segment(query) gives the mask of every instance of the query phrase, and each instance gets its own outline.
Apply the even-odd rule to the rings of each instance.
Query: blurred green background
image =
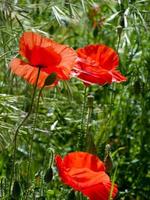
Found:
[[[84,86],[82,82],[73,78],[68,82],[61,82],[58,86],[53,89],[43,91],[40,101],[38,116],[36,126],[33,128],[33,123],[35,114],[35,110],[19,132],[17,147],[17,175],[16,180],[19,185],[14,193],[19,194],[12,197],[9,193],[10,175],[12,171],[13,147],[13,143],[14,131],[16,126],[29,110],[33,88],[20,78],[10,73],[9,67],[9,63],[12,58],[18,54],[18,44],[19,38],[24,31],[34,31],[55,40],[60,43],[65,43],[76,49],[85,45],[98,43],[107,45],[117,50],[120,57],[120,65],[119,69],[128,80],[124,83],[101,86],[94,85],[88,88],[88,93],[94,95],[94,105],[92,117],[92,125],[91,130],[98,150],[98,154],[103,161],[104,153],[106,143],[111,145],[111,154],[113,161],[113,168],[110,174],[113,178],[115,172],[115,181],[118,185],[119,189],[119,193],[116,199],[125,200],[148,200],[150,197],[150,173],[149,169],[150,145],[150,139],[149,135],[150,125],[150,41],[150,0],[144,0],[54,0],[1,0],[0,3],[0,199],[25,199],[25,192],[28,187],[29,192],[28,199],[59,199],[64,200],[73,198],[68,187],[63,185],[58,179],[55,166],[53,166],[53,180],[48,184],[44,182],[43,177],[47,170],[50,156],[49,147],[57,154],[64,155],[69,152],[78,150],[77,141],[79,133],[82,132],[81,128],[82,106],[84,99]],[[31,174],[29,182],[26,181],[27,173],[27,164],[30,156],[32,156],[30,172]],[[32,142],[33,148],[32,155],[30,155],[30,148]],[[34,131],[34,137],[31,135]]]

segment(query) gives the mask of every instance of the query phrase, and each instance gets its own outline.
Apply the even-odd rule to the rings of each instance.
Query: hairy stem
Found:
[[[79,150],[82,150],[83,148],[85,133],[85,128],[84,124],[85,120],[85,116],[86,102],[87,92],[87,88],[85,85],[84,92],[84,98],[82,108],[81,124],[81,130],[78,134],[78,146]]]
[[[30,138],[29,155],[28,165],[27,174],[27,183],[29,182],[30,172],[31,162],[32,158],[31,160],[32,156],[33,142],[34,137],[35,133],[35,129],[37,120],[37,117],[39,106],[40,97],[42,93],[42,91],[44,87],[42,87],[39,92],[37,101],[36,110],[36,111],[33,124],[33,131],[31,139]],[[28,195],[28,190],[26,193],[25,199],[27,199]]]
[[[25,117],[20,123],[17,127],[14,134],[14,146],[13,161],[13,169],[11,175],[11,179],[10,183],[9,194],[10,194],[12,182],[13,181],[13,177],[17,176],[16,175],[16,166],[15,168],[16,156],[17,144],[17,140],[19,132],[20,129],[25,122],[28,118],[30,115],[32,111],[34,100],[35,98],[37,85],[40,73],[40,67],[39,67],[37,76],[33,91],[33,93],[31,101],[31,105],[29,111]]]

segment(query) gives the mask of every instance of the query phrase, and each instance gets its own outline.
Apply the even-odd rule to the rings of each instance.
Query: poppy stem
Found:
[[[118,36],[117,49],[116,48],[117,52],[118,52],[121,39],[121,34],[119,35]]]
[[[39,66],[38,71],[38,72],[36,80],[33,91],[33,95],[32,96],[30,109],[26,116],[25,117],[20,123],[17,127],[14,134],[14,146],[13,161],[13,169],[11,173],[11,177],[9,191],[9,195],[11,191],[11,187],[12,183],[14,177],[16,177],[16,166],[15,168],[16,156],[17,144],[17,140],[19,132],[20,129],[25,122],[28,118],[30,115],[32,111],[34,101],[36,93],[37,85],[40,73],[40,69],[41,69]]]
[[[32,139],[29,141],[31,141],[30,146],[29,154],[30,152],[29,157],[29,161],[28,172],[27,173],[29,177],[29,175],[31,160],[32,151],[33,143],[33,139],[35,131],[36,121],[37,123],[37,117],[39,106],[40,97],[42,93],[43,88],[41,88],[38,95],[37,103],[36,107],[36,111],[33,124],[33,130]]]
[[[27,172],[27,184],[29,181],[30,173],[31,159],[32,155],[33,143],[34,136],[36,123],[37,121],[37,116],[39,107],[39,103],[42,92],[44,87],[42,87],[39,92],[37,102],[35,115],[33,125],[33,131],[32,136],[30,140],[29,153],[28,167]],[[28,190],[25,197],[26,200],[28,196]]]
[[[81,151],[83,148],[84,141],[85,131],[84,123],[85,119],[85,114],[86,104],[87,92],[87,88],[85,85],[84,92],[84,96],[82,108],[81,124],[81,130],[78,135],[78,147]]]
[[[93,104],[93,99],[94,99],[93,95],[88,95],[88,112],[87,125],[86,133],[88,134],[90,130],[91,118],[92,118]]]
[[[54,160],[54,150],[51,148],[48,149],[50,156],[49,161],[48,168],[51,167],[52,167]]]
[[[117,165],[114,172],[112,179],[112,182],[110,190],[109,199],[107,200],[112,200],[114,198],[112,196],[115,185],[116,175],[117,175],[118,165]]]
[[[93,107],[94,96],[92,95],[88,95],[88,110],[87,123],[85,137],[86,147],[86,151],[90,152],[91,153],[96,153],[96,147],[94,143],[94,139],[92,133],[90,132],[91,130],[92,117]]]
[[[120,43],[121,42],[122,30],[123,30],[122,26],[118,26],[117,32],[118,36],[118,39],[116,51],[118,52]]]
[[[82,131],[84,128],[84,119],[85,113],[86,103],[87,91],[87,87],[85,85],[84,94],[84,100],[82,114],[82,122],[81,127],[82,125]]]
[[[81,192],[77,192],[77,200],[83,200],[83,196]]]

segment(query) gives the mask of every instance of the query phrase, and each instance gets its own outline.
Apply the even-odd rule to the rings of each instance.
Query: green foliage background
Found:
[[[12,58],[18,54],[18,40],[23,31],[35,31],[43,35],[53,39],[60,43],[65,43],[76,49],[88,44],[100,43],[105,44],[117,50],[120,56],[120,65],[119,70],[129,79],[125,83],[100,86],[92,86],[88,89],[88,93],[94,95],[94,104],[92,126],[91,130],[97,147],[100,158],[104,160],[104,151],[106,143],[111,145],[111,154],[114,164],[111,174],[113,178],[116,170],[115,179],[119,188],[119,192],[117,199],[125,200],[132,199],[141,200],[149,199],[150,195],[150,185],[149,158],[150,147],[149,143],[150,117],[150,84],[149,86],[150,75],[150,1],[146,0],[98,0],[55,0],[57,1],[49,0],[2,0],[0,3],[0,177],[1,181],[0,188],[0,199],[25,199],[24,191],[28,188],[30,194],[27,199],[72,199],[69,188],[60,183],[55,167],[53,167],[54,173],[53,181],[47,184],[43,181],[43,177],[48,167],[50,155],[48,148],[53,149],[56,154],[64,155],[69,152],[78,150],[77,141],[78,135],[81,131],[81,113],[84,96],[84,86],[80,81],[73,78],[68,82],[62,82],[55,88],[51,90],[44,90],[40,100],[39,111],[36,126],[33,128],[33,123],[35,114],[35,110],[28,120],[21,129],[19,133],[17,153],[17,175],[16,179],[21,187],[21,196],[12,197],[8,196],[9,192],[10,175],[12,171],[13,145],[13,136],[15,128],[19,123],[20,119],[24,117],[29,108],[33,89],[23,80],[10,73],[9,67],[9,63]],[[26,181],[27,175],[27,165],[30,155],[30,147],[33,139],[33,147],[29,182]],[[32,134],[34,131],[34,138]]]

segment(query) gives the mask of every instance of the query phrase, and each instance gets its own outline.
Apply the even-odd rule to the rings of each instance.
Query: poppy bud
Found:
[[[53,176],[53,172],[51,167],[49,168],[48,168],[44,176],[44,179],[45,183],[48,183],[52,180]]]
[[[123,29],[125,26],[124,17],[122,16],[120,19],[120,25]]]
[[[113,166],[113,162],[111,157],[110,154],[111,147],[108,143],[105,148],[105,155],[104,162],[106,169],[107,172],[110,172]]]
[[[21,191],[20,185],[18,181],[14,181],[12,192],[12,196],[14,199],[18,199],[20,195]]]
[[[98,28],[96,22],[92,25],[95,26],[93,33],[93,36],[96,37],[97,37],[99,29],[98,31]]]
[[[56,80],[57,76],[56,73],[51,73],[45,80],[44,86],[52,85]]]
[[[35,175],[35,181],[38,186],[40,184],[41,174],[40,176],[40,171],[38,171]]]
[[[118,27],[117,25],[117,32],[119,36],[121,35],[123,28],[123,27],[119,25]]]
[[[104,163],[106,168],[106,172],[110,172],[113,166],[112,158],[111,158],[110,154],[107,154],[104,160]]]
[[[111,151],[111,147],[110,144],[107,144],[105,147],[105,155],[106,155]]]
[[[41,196],[37,199],[40,200],[45,200],[45,197],[43,196]]]
[[[136,80],[134,84],[134,91],[136,95],[140,93],[142,88],[141,85],[141,84],[140,80]]]
[[[93,106],[94,96],[92,95],[88,95],[88,107],[92,108]]]
[[[71,190],[68,195],[67,200],[76,200],[75,194],[74,190]]]

